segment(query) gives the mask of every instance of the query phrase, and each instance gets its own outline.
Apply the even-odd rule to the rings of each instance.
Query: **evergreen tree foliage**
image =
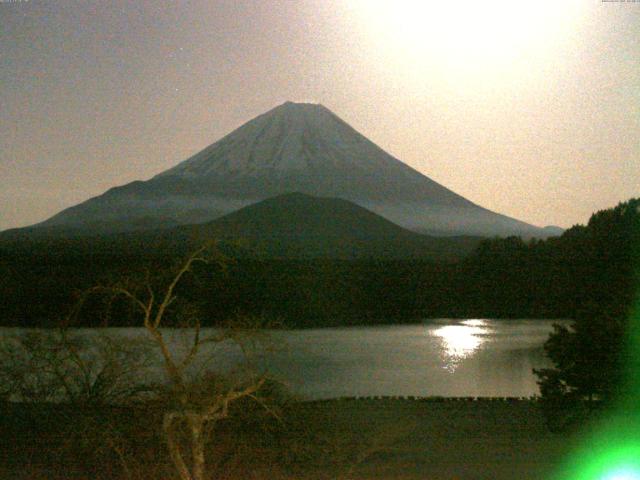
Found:
[[[536,370],[543,404],[550,426],[558,430],[581,418],[596,406],[609,403],[626,394],[624,376],[634,346],[629,345],[631,309],[637,291],[640,243],[640,200],[636,199],[619,205],[615,208],[594,214],[586,227],[577,227],[564,234],[576,257],[582,251],[582,257],[576,264],[578,270],[591,271],[587,278],[573,277],[591,287],[584,294],[584,303],[576,310],[575,321],[571,328],[556,326],[545,345],[546,352],[555,368]]]

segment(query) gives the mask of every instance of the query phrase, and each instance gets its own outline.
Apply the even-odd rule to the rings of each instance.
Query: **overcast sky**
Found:
[[[245,122],[287,100],[320,102],[382,148],[436,181],[484,207],[538,225],[569,226],[587,221],[591,213],[640,194],[640,2],[562,1],[438,1],[314,0],[279,1],[149,0],[124,1],[0,0],[0,229],[29,225],[117,185],[150,177],[178,163]]]

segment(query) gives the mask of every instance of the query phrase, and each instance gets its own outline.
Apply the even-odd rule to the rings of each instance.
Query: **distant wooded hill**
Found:
[[[89,235],[75,230],[58,227],[11,230],[0,234],[0,243],[16,251],[33,251],[39,248],[54,249],[65,255],[70,251],[102,253],[106,251],[126,255],[147,255],[150,251],[185,254],[214,238],[231,250],[234,257],[273,259],[309,259],[313,258],[350,260],[370,258],[379,260],[414,259],[441,261],[458,260],[471,253],[483,238],[470,236],[436,237],[419,234],[403,228],[376,214],[347,200],[312,196],[299,193],[292,193],[278,196],[250,205],[210,222],[164,229],[100,235]]]
[[[246,207],[209,223],[178,228],[172,231],[198,239],[214,238],[243,243],[246,256],[283,259],[323,258],[328,259],[431,259],[436,261],[459,259],[469,254],[481,241],[481,237],[433,237],[419,234],[403,228],[370,211],[344,199],[315,197],[299,193],[280,195]]]

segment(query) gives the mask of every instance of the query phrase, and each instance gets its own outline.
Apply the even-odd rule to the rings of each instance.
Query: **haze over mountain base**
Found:
[[[432,235],[455,235],[544,237],[560,234],[559,229],[542,229],[480,207],[432,180],[393,157],[359,133],[322,105],[287,103],[255,118],[187,160],[147,181],[138,181],[111,189],[105,193],[61,212],[35,227],[54,227],[79,233],[104,233],[163,228],[179,225],[207,222],[270,197],[293,192],[349,200],[405,228]]]

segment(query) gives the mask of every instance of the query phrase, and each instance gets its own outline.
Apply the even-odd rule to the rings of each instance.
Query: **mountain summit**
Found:
[[[352,199],[365,203],[409,202],[419,200],[455,206],[468,206],[472,204],[394,158],[359,133],[322,105],[288,102],[256,118],[187,160],[155,177],[159,179],[175,178],[191,182],[208,182],[215,185],[216,192],[223,192],[228,196],[238,195],[242,198],[258,199],[293,191]]]
[[[266,198],[291,192],[301,192],[312,195],[343,198],[368,209],[406,228],[426,233],[441,235],[498,235],[549,236],[544,230],[508,217],[487,210],[465,199],[398,160],[367,139],[322,105],[286,102],[248,122],[197,154],[147,181],[137,181],[108,191],[102,195],[65,210],[39,225],[85,231],[104,232],[154,228],[183,224],[206,222]]]

